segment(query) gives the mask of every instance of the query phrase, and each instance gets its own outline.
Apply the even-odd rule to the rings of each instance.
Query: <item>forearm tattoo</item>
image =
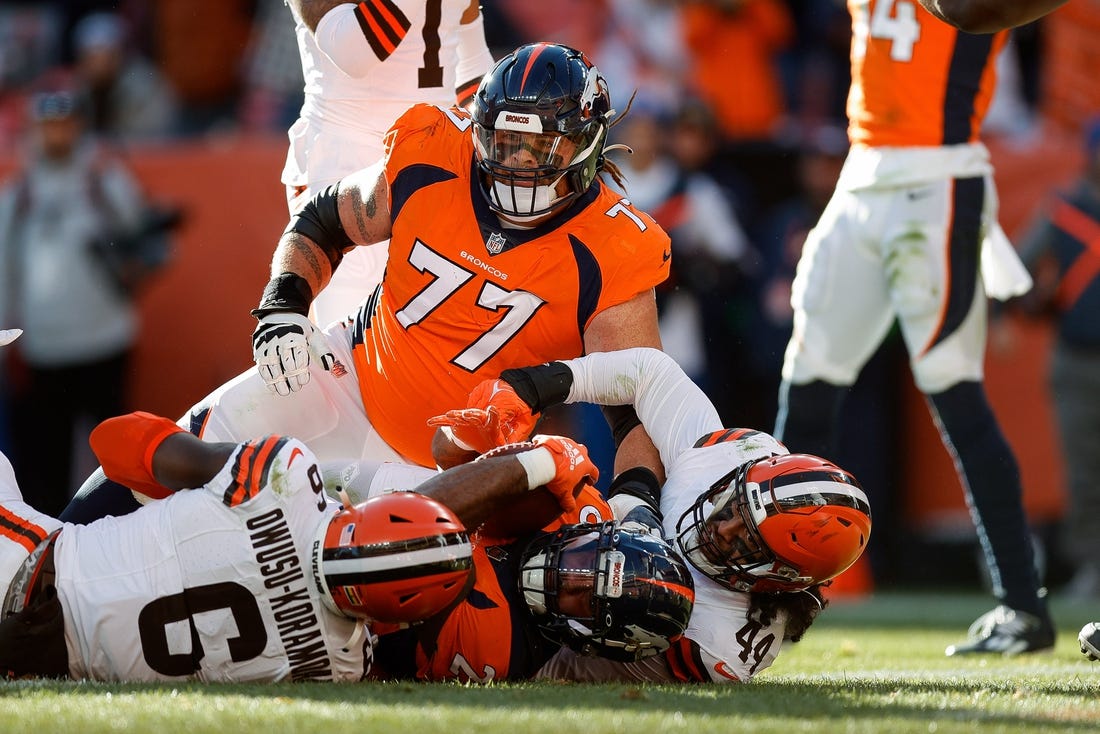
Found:
[[[364,202],[361,188],[353,185],[348,192],[351,206],[355,216],[355,221],[360,241],[366,243],[372,243],[378,241],[378,226],[374,220],[378,212],[378,208],[376,196],[373,189]]]
[[[286,248],[294,254],[285,260],[293,260],[298,264],[303,264],[309,268],[309,272],[298,273],[309,282],[315,293],[320,290],[319,286],[324,278],[324,271],[321,265],[321,259],[317,256],[318,246],[302,236],[294,232],[289,232],[286,237],[285,242]],[[294,271],[294,269],[284,267],[284,271]]]

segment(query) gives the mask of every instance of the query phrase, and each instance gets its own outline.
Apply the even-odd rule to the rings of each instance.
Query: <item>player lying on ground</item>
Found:
[[[764,431],[723,428],[714,406],[672,359],[658,350],[637,348],[508,371],[474,390],[467,410],[456,410],[432,419],[440,427],[433,447],[438,458],[448,464],[501,441],[503,436],[524,435],[533,429],[537,415],[554,404],[580,402],[632,405],[660,452],[668,479],[660,488],[651,476],[651,490],[659,499],[665,535],[689,562],[697,596],[685,636],[661,655],[633,662],[581,657],[564,648],[540,671],[539,676],[589,680],[624,680],[744,682],[772,664],[785,641],[798,641],[824,605],[820,587],[853,564],[865,549],[872,523],[867,498],[854,476],[822,458],[792,453]]]
[[[0,536],[0,578],[8,579],[0,629],[0,669],[12,676],[34,675],[119,680],[173,680],[272,681],[288,679],[358,680],[371,670],[371,635],[362,635],[362,621],[419,622],[440,611],[450,612],[473,582],[471,547],[462,525],[444,504],[413,492],[383,494],[349,509],[325,497],[321,470],[309,450],[296,440],[274,437],[238,445],[205,443],[165,419],[140,413],[109,420],[96,429],[92,443],[110,478],[161,500],[123,518],[107,518],[85,526],[64,524],[25,505],[6,459],[0,465],[0,512],[7,522]],[[538,565],[525,575],[528,588],[543,595],[536,612],[556,611],[567,591],[581,617],[565,621],[572,642],[635,649],[645,646],[633,631],[653,628],[619,604],[615,629],[594,624],[592,610],[609,609],[606,595],[631,595],[658,571],[683,585],[674,618],[663,618],[661,648],[681,633],[690,611],[690,578],[678,557],[647,533],[578,524],[567,529],[579,536],[615,537],[576,578],[557,572],[556,561],[575,563],[578,555],[561,554],[548,563],[546,542],[533,545],[524,562]],[[596,471],[582,447],[566,440],[540,436],[538,444],[431,476],[421,488],[449,500],[474,527],[512,498],[527,495],[533,480],[570,507],[586,473]],[[624,551],[631,552],[632,568],[623,563]],[[611,584],[608,572],[625,571]]]
[[[329,555],[335,547],[350,553],[371,545],[411,539],[404,531],[410,524],[426,548],[416,554],[428,566],[409,566],[401,571],[410,595],[421,597],[404,609],[406,622],[432,614],[462,591],[472,571],[471,548],[465,529],[443,505],[420,495],[383,497],[354,507],[342,507],[325,496],[316,459],[306,446],[293,439],[274,436],[239,444],[206,444],[163,419],[139,414],[108,420],[93,431],[92,442],[109,475],[158,495],[185,489],[121,518],[108,517],[87,525],[70,525],[38,512],[25,503],[6,459],[0,465],[0,561],[5,595],[0,626],[0,670],[10,676],[43,676],[135,681],[182,680],[224,681],[359,680],[371,669],[371,635],[362,633],[364,610],[346,590],[379,571],[370,556],[347,559]],[[422,514],[426,503],[429,522],[396,522],[411,511]]]

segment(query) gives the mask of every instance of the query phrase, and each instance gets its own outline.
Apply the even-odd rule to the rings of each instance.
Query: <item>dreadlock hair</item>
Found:
[[[626,192],[625,177],[617,164],[601,153],[599,160],[599,170],[608,174],[619,188]],[[626,107],[621,115],[617,115],[609,124],[609,130],[622,122],[630,111],[638,91],[636,89],[629,99]],[[605,147],[603,154],[615,150],[626,150],[629,154],[633,152],[628,146],[621,144],[615,144]]]
[[[782,592],[778,593],[752,592],[751,597],[749,615],[754,616],[764,625],[770,624],[780,612],[785,612],[787,616],[785,638],[793,642],[798,642],[814,621],[816,617],[828,604],[822,593],[823,588],[832,582],[824,582],[796,592]]]

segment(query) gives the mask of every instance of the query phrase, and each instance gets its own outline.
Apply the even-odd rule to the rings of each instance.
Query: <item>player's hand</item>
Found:
[[[139,411],[105,420],[95,427],[89,436],[89,442],[107,478],[156,500],[170,495],[172,491],[155,479],[152,462],[157,449],[169,436],[184,432],[179,426],[166,418]]]
[[[481,453],[494,447],[526,440],[533,430],[537,420],[530,407],[507,382],[499,379],[481,381],[470,393],[466,409],[449,411],[429,419],[428,426],[451,426],[454,437],[462,444]]]
[[[297,313],[284,311],[269,313],[261,316],[252,337],[254,359],[258,370],[269,390],[276,394],[285,396],[298,391],[308,383],[310,378],[309,367],[312,359],[317,359],[326,370],[330,369],[335,361],[321,332],[304,316]]]
[[[557,498],[563,512],[572,512],[576,506],[576,494],[582,484],[595,484],[599,476],[599,471],[595,463],[591,461],[585,446],[566,437],[539,435],[532,440],[535,445],[548,450],[555,462],[555,477],[544,486]]]
[[[449,430],[449,437],[456,447],[465,451],[475,451],[479,454],[483,454],[499,445],[506,445],[496,441],[500,432],[498,415],[495,410],[485,410],[477,408],[449,410],[446,413],[428,418],[427,425],[435,427],[439,427]]]

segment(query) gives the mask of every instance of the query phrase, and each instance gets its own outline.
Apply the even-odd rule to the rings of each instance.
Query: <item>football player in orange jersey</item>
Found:
[[[668,277],[670,238],[653,220],[599,179],[600,170],[617,171],[603,156],[613,112],[607,82],[581,51],[545,43],[523,46],[497,63],[480,84],[472,111],[414,105],[389,130],[385,160],[320,192],[292,219],[274,254],[271,280],[255,313],[260,320],[252,338],[257,366],[217,389],[180,419],[183,426],[207,440],[234,441],[274,432],[300,437],[323,459],[368,458],[434,467],[428,418],[465,403],[474,386],[510,367],[635,346],[660,347],[653,287]],[[348,249],[388,240],[390,255],[383,282],[355,315],[318,331],[305,315]],[[630,408],[606,411],[619,447],[616,467],[648,466],[661,475],[660,459]],[[87,482],[62,517],[76,523],[134,508],[126,491],[103,486],[101,472]]]
[[[281,178],[286,187],[290,215],[296,213],[312,196],[343,177],[383,157],[383,136],[400,114],[415,103],[465,106],[494,61],[486,43],[478,0],[368,0],[354,4],[345,0],[289,0],[305,82],[304,99],[299,116],[288,132],[290,144]],[[386,247],[381,245],[351,252],[326,288],[315,297],[310,314],[321,327],[350,313],[380,283],[386,263]]]
[[[457,607],[422,625],[390,631],[382,627],[375,649],[376,677],[485,683],[532,677],[563,645],[587,658],[593,657],[631,663],[665,653],[681,636],[689,621],[694,599],[693,582],[684,560],[648,526],[607,520],[601,523],[564,524],[555,532],[544,532],[508,543],[488,546],[474,536],[475,584]]]
[[[920,0],[922,6],[934,15],[964,31],[972,33],[991,33],[1030,23],[1063,5],[1068,0]]]
[[[1036,568],[1017,463],[989,405],[983,383],[987,296],[1005,297],[1025,292],[1031,282],[997,223],[997,201],[988,151],[979,139],[980,127],[994,89],[996,56],[1008,34],[970,35],[940,21],[911,0],[848,0],[853,21],[852,82],[848,100],[850,151],[830,202],[805,242],[792,289],[795,326],[785,354],[776,436],[792,450],[827,455],[833,453],[841,400],[896,319],[900,322],[916,385],[926,395],[944,443],[954,455],[999,604],[973,624],[968,642],[948,647],[947,654],[994,653],[1009,655],[1052,648],[1056,637]]]
[[[654,221],[600,181],[599,172],[607,166],[603,150],[613,112],[606,81],[582,53],[564,46],[542,43],[525,46],[498,62],[478,87],[472,117],[461,110],[415,105],[389,130],[385,163],[356,173],[318,195],[292,220],[273,257],[272,278],[255,313],[254,356],[264,383],[283,400],[267,400],[262,409],[299,423],[303,414],[352,393],[360,420],[353,455],[366,455],[372,440],[384,458],[431,466],[429,417],[465,401],[472,387],[508,367],[629,346],[660,346],[653,287],[668,276],[669,237]],[[356,316],[319,332],[304,318],[313,295],[323,287],[347,250],[390,238],[390,256],[382,286]],[[223,394],[205,421],[205,431],[238,431],[239,410]],[[636,417],[615,424],[618,439],[637,426]],[[325,455],[325,436],[308,438]],[[339,427],[334,441],[347,443],[346,426]],[[349,407],[331,421],[343,424]]]

